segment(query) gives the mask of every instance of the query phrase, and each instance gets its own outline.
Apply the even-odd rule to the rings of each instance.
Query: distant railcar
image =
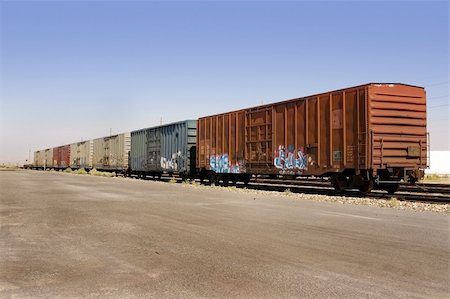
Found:
[[[427,167],[426,98],[424,88],[402,84],[378,84],[373,83],[354,87],[217,115],[203,117],[198,120],[197,145],[197,165],[199,173],[213,178],[226,180],[253,175],[284,176],[329,176],[336,189],[357,188],[365,192],[371,190],[374,186],[392,193],[397,190],[400,179],[415,181],[423,176],[423,169]]]
[[[111,171],[123,172],[127,171],[128,167],[128,157],[131,145],[130,142],[130,132],[124,133],[110,136],[99,138],[93,140],[93,158],[92,167],[98,170]]]
[[[78,169],[82,168],[87,169],[92,169],[93,163],[93,140],[86,140],[88,141],[83,141],[71,144],[70,147],[70,167],[73,169]]]
[[[69,167],[70,165],[70,145],[62,145],[64,146],[60,146],[53,148],[53,156],[52,154],[53,160],[53,165],[52,165],[54,169],[65,169]]]
[[[53,148],[48,149],[36,151],[34,153],[34,162],[32,168],[37,169],[45,169],[49,168],[49,169],[53,167]]]
[[[37,150],[39,151],[35,151],[34,154],[33,168],[36,169],[42,166],[41,165],[41,164],[44,158],[43,157],[44,153],[43,150]]]
[[[196,131],[196,120],[188,120],[134,131],[131,132],[130,170],[131,174],[142,176],[150,175],[155,176],[159,176],[164,173],[172,174],[176,173],[182,176],[191,175],[195,173],[195,159]]]
[[[53,148],[49,148],[44,150],[44,156],[43,163],[42,163],[45,168],[53,168]]]

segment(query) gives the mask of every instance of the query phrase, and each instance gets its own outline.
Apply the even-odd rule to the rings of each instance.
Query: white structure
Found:
[[[425,173],[428,174],[435,174],[439,175],[450,174],[450,151],[432,151],[431,150],[429,159],[430,167],[429,169],[426,169]]]

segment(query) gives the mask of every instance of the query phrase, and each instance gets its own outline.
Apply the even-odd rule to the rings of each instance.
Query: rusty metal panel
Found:
[[[129,132],[110,136],[99,138],[93,140],[93,168],[100,170],[111,170],[122,171],[128,169],[128,157],[131,145],[131,136]]]
[[[357,129],[358,124],[356,115],[358,90],[352,90],[350,91],[346,91],[343,100],[342,122],[343,130],[342,128],[343,136],[343,164],[348,168],[357,168],[357,152],[358,148],[357,143]]]
[[[349,88],[262,106],[255,107],[240,111],[205,117],[198,120],[198,140],[197,163],[198,167],[222,172],[221,164],[231,165],[228,160],[217,160],[225,153],[233,153],[234,148],[244,150],[243,160],[237,159],[239,165],[246,165],[240,169],[249,173],[322,175],[349,169],[373,169],[375,172],[378,168],[391,166],[426,167],[426,116],[425,96],[423,88],[399,84],[367,84]],[[234,132],[245,137],[245,146],[236,145],[233,136]],[[230,126],[230,116],[233,124],[235,116],[239,129]],[[418,149],[420,157],[415,157]]]
[[[330,117],[331,113],[330,104],[330,94],[325,94],[319,98],[319,123],[320,129],[319,133],[320,145],[319,149],[320,163],[318,166],[320,172],[325,172],[331,167],[330,152],[331,142],[330,138],[332,132],[330,131],[331,125],[331,121]]]
[[[380,168],[393,167],[425,168],[427,163],[426,107],[426,96],[424,88],[398,84],[373,84],[368,87],[369,97],[369,120],[372,137],[371,152],[372,161],[370,166],[375,171]]]
[[[211,170],[220,173],[241,173],[245,172],[245,142],[246,130],[245,121],[245,110],[241,110],[223,114],[204,117],[197,120],[197,168],[202,169]]]
[[[306,111],[306,100],[300,100],[300,101],[281,103],[272,105],[275,117],[274,137],[273,140],[274,142],[273,157],[270,173],[292,174],[300,172],[306,168],[305,161],[303,161],[304,153],[304,140],[306,140],[306,136],[303,128],[307,125],[305,115],[300,115]]]
[[[273,148],[272,133],[273,113],[272,107],[261,107],[263,108],[249,109],[246,113],[246,140],[246,156],[247,166],[255,171],[259,168],[262,173],[268,170],[272,164],[273,158]]]
[[[53,148],[53,167],[56,168],[66,168],[70,166],[70,145],[62,145],[64,146],[60,146]]]
[[[71,144],[70,147],[70,167],[75,168],[92,168],[93,150],[93,140],[86,140],[88,141],[83,141]]]

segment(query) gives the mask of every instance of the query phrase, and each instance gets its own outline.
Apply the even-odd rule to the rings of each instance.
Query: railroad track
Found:
[[[399,188],[399,192],[429,193],[450,194],[450,184],[419,183],[412,185],[406,183],[402,183]],[[255,182],[262,183],[277,183],[286,185],[303,186],[331,187],[331,183],[326,179],[308,179],[292,180],[270,179],[265,179],[257,178],[252,180]]]
[[[402,184],[399,189],[399,191],[404,191],[421,192],[419,191],[430,193],[450,194],[450,185],[448,184],[418,183],[415,185]]]
[[[292,192],[311,194],[319,194],[333,196],[361,197],[369,197],[383,199],[397,198],[398,200],[433,203],[450,203],[450,185],[444,184],[428,184],[422,183],[414,185],[402,184],[394,195],[390,195],[383,191],[379,190],[374,190],[366,195],[356,190],[347,190],[343,192],[336,192],[329,181],[320,179],[294,180],[277,180],[256,178],[248,185],[271,186],[267,189],[272,189],[275,191],[283,191],[288,189]]]
[[[396,198],[403,201],[424,202],[429,203],[450,204],[450,185],[442,184],[429,184],[421,183],[414,185],[402,184],[397,192],[391,196],[384,191],[376,190],[363,195],[360,191],[354,189],[346,190],[343,192],[338,192],[333,188],[328,180],[319,178],[315,179],[288,180],[259,178],[253,178],[247,186],[242,183],[238,183],[232,186],[239,188],[245,188],[254,190],[269,191],[284,192],[288,191],[293,193],[312,194],[332,196],[355,197],[363,198],[367,197],[379,199],[387,199]],[[178,183],[181,183],[181,178],[163,176],[158,180],[165,181],[176,179]],[[218,186],[230,186],[229,184],[219,183]]]

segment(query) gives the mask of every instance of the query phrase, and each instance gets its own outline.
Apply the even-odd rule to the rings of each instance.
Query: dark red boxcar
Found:
[[[335,187],[353,185],[362,189],[370,189],[373,182],[387,188],[396,179],[408,177],[414,180],[422,175],[421,170],[427,166],[426,99],[424,88],[401,84],[378,84],[372,83],[364,85],[325,93],[202,118],[198,119],[197,148],[197,167],[204,171],[233,174],[241,173],[252,174],[332,176]]]
[[[53,167],[56,168],[64,169],[70,166],[70,145],[63,145],[65,146],[61,146],[53,148]]]

